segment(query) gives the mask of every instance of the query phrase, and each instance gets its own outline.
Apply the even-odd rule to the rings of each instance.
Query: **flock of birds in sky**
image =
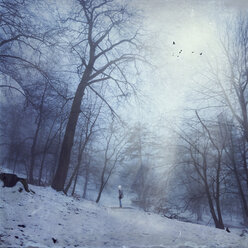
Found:
[[[182,52],[182,48],[178,53],[177,57],[179,57],[179,56]],[[176,45],[175,41],[173,41],[172,44],[175,45]],[[204,53],[200,52],[199,55],[202,55]],[[194,52],[195,51],[190,52],[193,54]],[[171,55],[174,56],[174,53]]]

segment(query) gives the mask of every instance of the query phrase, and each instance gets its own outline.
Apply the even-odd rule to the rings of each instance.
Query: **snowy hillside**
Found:
[[[24,191],[18,192],[19,184],[13,188],[0,188],[0,247],[99,247],[141,247],[194,248],[248,248],[248,236],[244,237],[240,237],[241,230],[232,231],[231,233],[213,228],[194,224],[180,222],[161,217],[157,215],[130,208],[118,209],[116,200],[116,206],[102,206],[86,200],[78,200],[68,197],[49,188],[45,188],[30,186],[37,194],[32,194]]]

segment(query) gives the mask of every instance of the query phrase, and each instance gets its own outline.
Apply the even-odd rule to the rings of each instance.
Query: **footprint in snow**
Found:
[[[18,225],[18,227],[25,228],[27,226],[23,225]]]

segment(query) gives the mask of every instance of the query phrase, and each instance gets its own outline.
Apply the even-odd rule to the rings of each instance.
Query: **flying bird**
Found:
[[[202,52],[199,54],[202,55]]]
[[[175,41],[173,41],[173,45],[175,45]]]

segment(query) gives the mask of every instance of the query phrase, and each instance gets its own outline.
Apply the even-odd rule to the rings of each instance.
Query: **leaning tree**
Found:
[[[124,97],[128,95],[130,90],[134,90],[135,86],[129,79],[135,81],[134,77],[128,77],[128,70],[132,75],[137,66],[136,61],[141,59],[140,50],[141,45],[138,39],[140,29],[137,20],[137,16],[129,6],[113,0],[79,0],[76,7],[77,11],[61,21],[68,26],[68,35],[66,39],[74,56],[73,64],[76,64],[79,77],[79,82],[76,88],[61,148],[58,165],[52,185],[58,192],[63,190],[69,166],[72,147],[79,115],[81,111],[81,106],[84,94],[86,89],[93,91],[99,97],[113,110],[105,98],[100,94],[98,90],[103,84],[108,87],[109,92],[116,92],[116,95]]]

